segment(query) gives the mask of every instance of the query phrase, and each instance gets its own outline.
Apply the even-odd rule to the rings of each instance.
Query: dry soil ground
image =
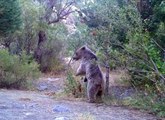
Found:
[[[0,92],[0,120],[158,120],[158,118],[146,112],[142,112],[137,110],[129,109],[122,107],[107,106],[102,104],[95,104],[87,103],[87,102],[83,100],[71,99],[54,99],[53,96],[63,88],[64,79],[57,77],[43,77],[37,82],[36,86],[38,90],[39,91],[25,91],[11,90],[7,90],[1,89]]]

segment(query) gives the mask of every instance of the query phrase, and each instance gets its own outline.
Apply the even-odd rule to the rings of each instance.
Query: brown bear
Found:
[[[76,76],[81,75],[85,75],[85,81],[87,81],[87,94],[89,102],[95,102],[96,98],[102,99],[101,98],[103,94],[104,82],[102,73],[98,65],[97,58],[95,54],[86,46],[82,46],[82,47],[78,49],[75,53],[73,57],[73,60],[81,60],[81,62],[79,68],[77,70]]]

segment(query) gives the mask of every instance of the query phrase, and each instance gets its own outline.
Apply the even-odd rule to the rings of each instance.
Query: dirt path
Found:
[[[157,118],[149,114],[135,110],[132,110],[120,107],[107,106],[100,104],[94,104],[88,103],[84,101],[74,99],[70,100],[58,100],[54,99],[48,94],[46,94],[52,92],[56,92],[59,90],[63,89],[63,79],[58,78],[54,78],[44,77],[46,78],[41,78],[36,85],[38,92],[30,91],[7,90],[0,89],[0,120],[157,120]]]
[[[27,91],[6,90],[0,90],[0,120],[156,120],[157,118],[153,116],[146,113],[140,112],[136,110],[131,110],[119,107],[114,107],[110,106],[108,107],[104,105],[95,104],[91,104],[86,102],[78,101],[59,100],[55,100],[44,94],[35,92]]]

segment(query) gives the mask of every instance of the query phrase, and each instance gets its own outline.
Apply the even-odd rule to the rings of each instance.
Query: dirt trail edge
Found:
[[[46,95],[45,95],[41,92],[23,91],[11,90],[7,90],[1,89],[0,92],[0,120],[157,120],[157,118],[149,114],[145,113],[135,110],[131,110],[120,107],[115,107],[102,105],[98,105],[80,101],[56,100],[53,99]]]

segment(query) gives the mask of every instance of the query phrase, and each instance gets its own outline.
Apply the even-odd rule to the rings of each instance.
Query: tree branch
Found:
[[[155,63],[152,59],[151,57],[150,59],[155,69],[155,71],[164,81],[161,82],[165,82],[165,78],[159,71]]]
[[[62,8],[60,8],[62,9],[54,13],[58,14],[57,15],[57,18],[53,19],[55,20],[49,21],[48,20],[48,24],[51,24],[56,23],[67,18],[71,13],[76,12],[72,10],[71,9],[72,5],[76,2],[74,1],[66,3],[64,7]],[[53,10],[53,7],[52,8]]]
[[[155,40],[152,40],[159,48],[165,52],[165,49],[158,44]]]
[[[76,11],[71,11],[69,12],[68,12],[65,14],[61,16],[59,14],[57,18],[51,21],[48,21],[48,24],[51,24],[56,23],[62,20],[65,20],[68,16],[70,14]]]
[[[71,6],[76,2],[74,1],[66,3],[64,7],[63,7],[59,13],[60,14],[62,14],[66,9],[67,11],[67,8],[71,9]]]

